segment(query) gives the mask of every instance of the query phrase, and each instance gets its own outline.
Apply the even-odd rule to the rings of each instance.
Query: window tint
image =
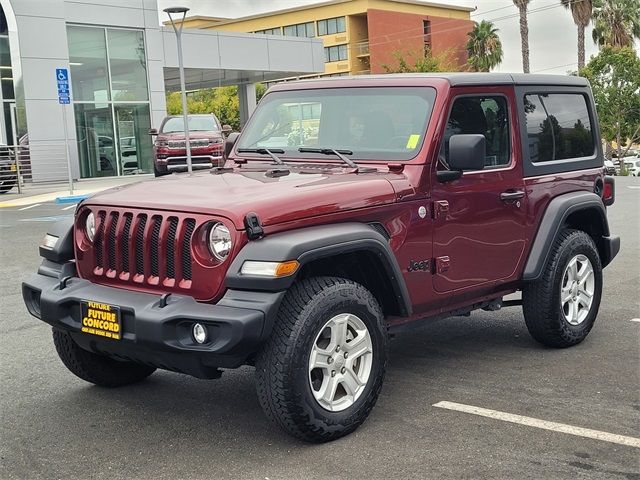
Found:
[[[586,98],[580,94],[528,94],[524,98],[530,160],[535,163],[540,162],[586,157],[594,154],[595,147],[591,123],[587,106]]]
[[[485,168],[509,165],[510,159],[508,110],[506,98],[499,96],[474,96],[458,98],[454,101],[445,131],[445,135],[440,155],[442,164],[448,165],[449,143],[450,137],[457,134],[483,134],[486,140]]]

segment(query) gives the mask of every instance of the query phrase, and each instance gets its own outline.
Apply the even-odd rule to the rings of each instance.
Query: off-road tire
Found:
[[[78,377],[88,382],[104,387],[117,387],[139,382],[153,373],[156,369],[148,366],[132,362],[119,361],[84,350],[74,342],[70,334],[61,330],[53,329],[53,339],[58,355],[67,368]]]
[[[363,423],[374,406],[381,390],[387,361],[388,339],[382,311],[374,296],[363,286],[350,280],[333,277],[313,277],[296,283],[290,288],[282,302],[272,333],[259,352],[256,361],[256,382],[258,398],[263,409],[269,418],[291,435],[308,442],[327,442],[351,433]],[[313,396],[308,377],[308,365],[311,348],[320,330],[330,318],[339,313],[353,313],[364,321],[371,337],[373,348],[373,360],[371,372],[365,389],[353,404],[344,410],[335,412],[323,409]]]
[[[563,348],[575,345],[583,341],[591,330],[597,316],[602,292],[602,268],[598,251],[592,238],[584,231],[569,229],[563,229],[554,241],[548,260],[539,279],[525,285],[523,289],[523,311],[526,325],[533,338],[546,346],[558,348]],[[593,268],[595,283],[594,295],[588,315],[579,325],[572,325],[565,319],[562,309],[560,297],[561,284],[565,270],[570,260],[578,254],[584,254],[589,260]]]

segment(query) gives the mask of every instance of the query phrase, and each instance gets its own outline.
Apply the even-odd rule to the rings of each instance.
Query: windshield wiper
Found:
[[[338,150],[331,148],[314,148],[302,147],[297,150],[302,153],[318,153],[326,155],[334,155],[341,159],[345,163],[350,167],[355,169],[356,172],[360,170],[357,164],[344,155],[351,155],[354,153],[349,150]]]
[[[280,149],[255,148],[254,148],[238,148],[237,151],[239,153],[256,153],[264,155],[269,155],[273,159],[275,163],[280,165],[284,165],[284,162],[275,154],[284,154],[285,152],[284,150]]]

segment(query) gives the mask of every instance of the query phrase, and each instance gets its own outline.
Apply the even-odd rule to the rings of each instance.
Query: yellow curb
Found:
[[[0,202],[0,208],[16,207],[25,206],[33,204],[54,201],[58,197],[69,196],[69,190],[61,190],[63,191],[52,192],[44,194],[36,195]],[[75,190],[73,195],[85,195],[101,191],[112,187],[101,188],[86,190]]]

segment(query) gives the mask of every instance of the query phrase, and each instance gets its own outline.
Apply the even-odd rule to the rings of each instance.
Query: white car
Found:
[[[625,161],[625,167],[629,175],[635,176],[636,177],[640,176],[640,159],[636,159],[636,160],[629,161]]]

